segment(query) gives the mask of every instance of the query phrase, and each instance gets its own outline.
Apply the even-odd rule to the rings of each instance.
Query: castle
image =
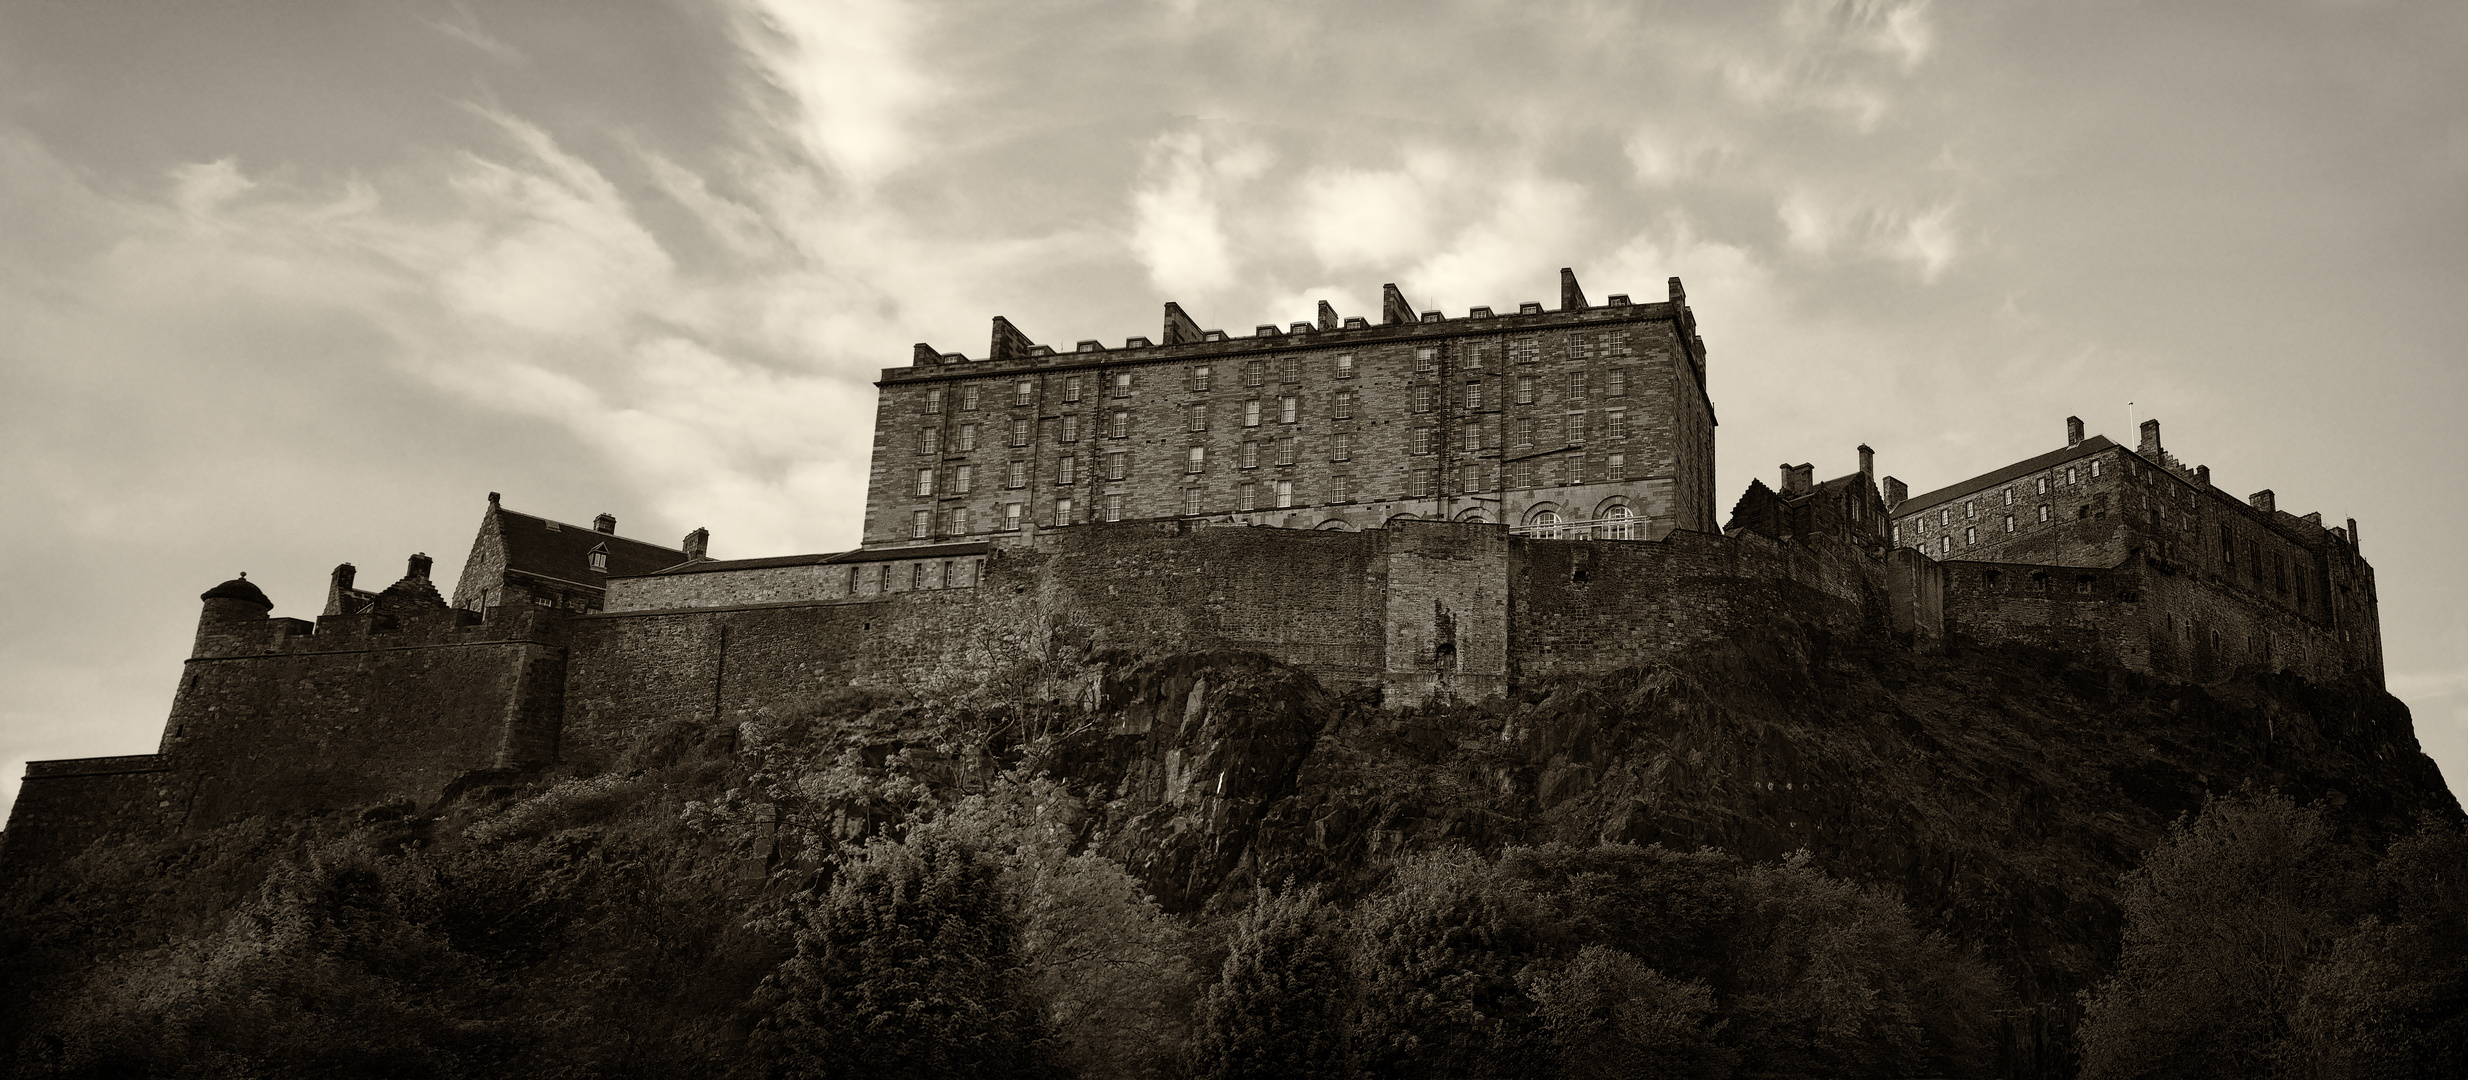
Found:
[[[156,754],[30,763],[0,851],[0,869],[22,873],[102,841],[174,836],[248,818],[438,799],[458,785],[550,762],[610,768],[641,733],[678,720],[718,723],[797,708],[828,688],[867,683],[938,694],[1030,672],[1030,692],[1092,700],[1099,684],[1074,674],[1088,658],[1224,649],[1260,652],[1391,704],[1494,697],[1545,680],[1652,662],[1785,617],[1929,651],[1948,640],[2052,646],[2165,678],[2204,681],[2252,667],[2322,680],[2383,677],[2373,577],[2355,530],[2277,511],[2270,491],[2237,501],[2162,448],[2156,420],[2130,449],[2067,423],[2064,447],[1913,498],[1859,446],[1857,470],[1820,483],[1807,463],[1751,485],[1716,528],[1706,349],[1676,277],[1664,302],[1591,304],[1565,269],[1557,307],[1416,313],[1391,284],[1378,323],[1320,306],[1317,321],[1230,337],[1167,303],[1161,338],[1050,349],[998,316],[981,359],[917,345],[911,366],[883,371],[862,546],[846,552],[713,560],[704,529],[672,548],[618,535],[608,514],[585,528],[489,505],[450,601],[433,584],[425,554],[382,591],[359,590],[350,564],[337,567],[319,619],[275,618],[257,586],[235,579],[205,592],[196,640]]]

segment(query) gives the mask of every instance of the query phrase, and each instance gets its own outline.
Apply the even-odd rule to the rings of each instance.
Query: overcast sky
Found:
[[[1383,281],[1424,309],[1555,301],[1557,268],[1574,266],[1589,294],[1657,299],[1679,274],[1699,315],[1719,417],[1719,507],[1785,460],[1845,474],[1862,440],[1918,492],[2061,445],[2066,415],[2130,445],[2135,417],[2162,419],[2168,447],[2237,495],[2269,487],[2288,511],[2354,519],[2379,576],[2390,681],[2448,776],[2468,775],[2468,511],[2453,479],[2468,451],[2468,3],[2031,3],[900,3],[870,2],[112,3],[18,0],[0,18],[0,775],[0,801],[13,797],[22,760],[153,751],[205,587],[247,570],[287,616],[314,617],[338,561],[380,588],[419,550],[451,581],[492,490],[515,508],[667,542],[707,525],[720,558],[835,550],[857,542],[875,377],[920,342],[980,356],[997,313],[1048,344],[1155,334],[1166,299],[1229,331],[1310,318],[1316,300],[1374,318]]]

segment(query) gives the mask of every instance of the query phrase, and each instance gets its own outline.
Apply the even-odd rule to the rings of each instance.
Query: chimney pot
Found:
[[[613,534],[616,527],[616,519],[612,514],[602,513],[595,517],[593,523],[594,531],[606,534]]]
[[[2084,440],[2084,425],[2082,419],[2077,416],[2069,416],[2066,420],[2066,445],[2070,447],[2080,445]]]
[[[1860,472],[1863,477],[1874,481],[1874,449],[1862,443],[1857,449]]]
[[[409,557],[406,576],[413,579],[425,580],[429,578],[433,561],[430,557],[423,553],[415,553]]]

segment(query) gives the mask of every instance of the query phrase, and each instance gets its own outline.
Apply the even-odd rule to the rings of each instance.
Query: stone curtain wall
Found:
[[[432,798],[448,783],[467,772],[554,759],[565,676],[561,617],[535,609],[500,607],[496,622],[458,626],[441,619],[388,632],[378,615],[327,617],[313,636],[283,635],[252,654],[193,658],[183,673],[165,733],[162,756],[175,767],[197,773],[197,795],[187,826],[205,829],[255,814],[295,813],[360,805],[398,796]]]
[[[167,836],[176,831],[187,813],[194,786],[194,776],[174,770],[159,754],[31,762],[9,818],[4,848],[0,848],[0,870],[12,876],[63,862],[98,842],[114,843]]]

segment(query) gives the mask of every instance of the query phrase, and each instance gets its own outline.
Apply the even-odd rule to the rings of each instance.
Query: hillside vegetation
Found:
[[[2443,1075],[2468,1037],[2468,849],[2457,806],[2415,744],[2405,706],[2374,689],[2255,675],[2196,689],[2020,649],[1921,657],[1780,622],[1677,662],[1537,687],[1513,701],[1394,710],[1253,655],[1084,656],[939,700],[863,686],[823,694],[796,713],[658,724],[612,772],[466,776],[425,811],[403,802],[301,821],[253,821],[159,845],[98,849],[6,897],[0,1032],[19,1076],[1422,1076]]]

